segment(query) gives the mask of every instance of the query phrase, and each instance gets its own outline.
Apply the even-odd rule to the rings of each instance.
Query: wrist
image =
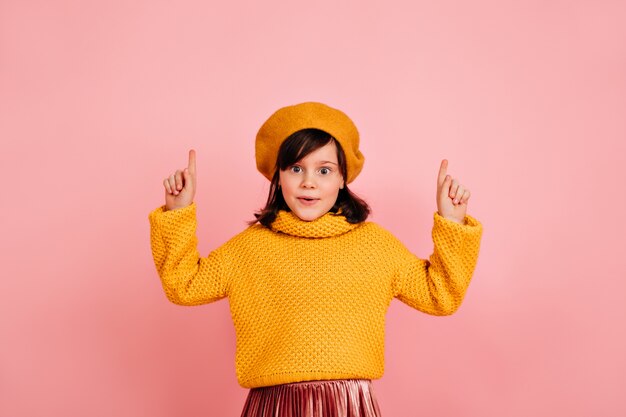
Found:
[[[461,220],[451,217],[443,217],[446,218],[448,220],[455,222],[462,225],[466,225],[468,223],[465,220],[465,218]]]

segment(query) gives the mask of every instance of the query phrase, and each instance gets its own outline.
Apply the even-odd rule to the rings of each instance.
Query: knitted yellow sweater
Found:
[[[428,261],[416,257],[392,234],[374,222],[349,224],[344,217],[329,213],[311,222],[301,220],[291,212],[281,211],[270,229],[258,224],[250,226],[204,257],[198,253],[196,231],[196,203],[187,207],[166,212],[163,205],[149,213],[152,255],[165,293],[170,302],[182,305],[200,305],[228,297],[236,335],[236,373],[240,386],[250,388],[302,381],[352,378],[377,379],[383,376],[385,315],[391,301],[394,297],[414,308],[430,315],[449,315],[459,309],[476,266],[483,226],[468,214],[463,225],[444,218],[435,212],[432,233],[434,250]]]

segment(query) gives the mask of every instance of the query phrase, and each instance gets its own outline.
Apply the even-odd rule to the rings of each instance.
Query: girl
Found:
[[[196,181],[195,151],[190,149],[188,167],[164,180],[165,205],[150,212],[151,244],[155,265],[167,298],[178,305],[200,305],[228,297],[236,335],[236,375],[241,386],[250,389],[241,416],[343,416],[381,416],[371,381],[383,376],[385,314],[392,299],[396,298],[419,311],[433,315],[451,315],[460,307],[476,265],[483,225],[466,213],[470,192],[447,173],[447,160],[442,160],[437,181],[437,205],[432,232],[434,251],[428,260],[418,258],[387,230],[366,219],[371,210],[367,204],[347,188],[363,168],[364,158],[359,149],[359,134],[354,124],[343,112],[320,103],[308,102],[278,109],[261,127],[256,138],[257,169],[271,182],[267,202],[247,228],[204,257],[197,252],[195,191]]]

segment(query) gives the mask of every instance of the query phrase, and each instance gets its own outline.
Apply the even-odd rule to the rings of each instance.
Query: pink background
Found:
[[[235,336],[226,300],[198,307],[180,307],[166,301],[149,250],[148,212],[163,203],[162,179],[187,164],[188,149],[195,148],[198,158],[199,250],[205,255],[239,231],[265,201],[268,183],[255,169],[253,139],[262,122],[279,107],[309,100],[321,101],[345,111],[359,127],[366,164],[351,188],[373,205],[373,220],[388,228],[422,259],[430,255],[437,172],[442,158],[449,159],[449,172],[472,191],[468,212],[485,225],[480,258],[464,304],[453,317],[431,317],[394,300],[388,314],[385,376],[373,382],[384,416],[626,416],[626,293],[624,164],[626,152],[626,5],[618,1],[459,1],[351,2],[55,1],[0,0],[0,164],[2,171],[0,345],[0,416],[239,416],[247,391],[237,385],[234,368]]]

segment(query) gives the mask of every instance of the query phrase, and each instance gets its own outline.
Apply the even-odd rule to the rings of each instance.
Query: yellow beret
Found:
[[[346,184],[352,182],[361,171],[365,158],[359,150],[359,134],[355,125],[349,117],[341,111],[317,102],[305,102],[298,104],[284,107],[274,112],[258,131],[255,144],[255,151],[257,168],[268,180],[272,181],[279,149],[284,140],[297,131],[308,128],[316,128],[327,132],[339,142],[346,156],[347,172]]]

